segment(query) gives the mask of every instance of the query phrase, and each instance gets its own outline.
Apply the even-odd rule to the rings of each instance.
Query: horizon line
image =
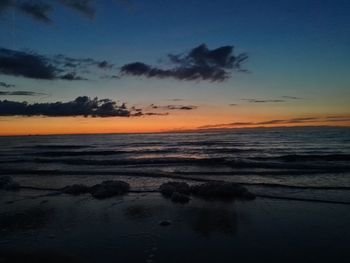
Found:
[[[56,133],[48,134],[50,133],[44,134],[0,134],[0,137],[14,137],[47,136],[71,136],[76,135],[74,136],[91,135],[127,135],[158,134],[181,133],[201,133],[212,132],[216,133],[232,131],[239,130],[243,130],[266,129],[279,129],[302,128],[350,128],[350,125],[294,125],[292,126],[267,126],[245,127],[218,128],[198,129],[178,130],[156,131],[152,132],[109,132],[103,133],[105,132],[89,133]]]

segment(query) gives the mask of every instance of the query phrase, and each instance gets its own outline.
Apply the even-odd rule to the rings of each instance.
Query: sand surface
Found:
[[[27,190],[16,192],[0,191],[0,262],[149,262],[325,262],[347,262],[350,257],[350,210],[348,205],[328,204],[259,198],[253,201],[237,201],[233,202],[207,201],[194,198],[186,205],[172,203],[157,193],[141,194],[134,194],[102,200],[93,199],[90,195],[70,196],[65,194],[49,196],[44,195],[50,192]],[[158,225],[163,220],[169,221],[171,225],[165,226]]]

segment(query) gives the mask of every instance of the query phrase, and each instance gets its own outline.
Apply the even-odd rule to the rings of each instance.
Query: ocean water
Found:
[[[243,183],[255,193],[289,197],[318,199],[350,202],[350,128],[309,128],[242,129],[226,132],[202,133],[125,134],[44,136],[0,137],[0,175],[10,175],[16,178],[21,184],[30,186],[61,187],[74,183],[94,184],[106,179],[120,179],[128,181],[133,189],[146,190],[154,190],[163,182],[171,180],[183,180],[192,183],[208,180],[222,180]]]

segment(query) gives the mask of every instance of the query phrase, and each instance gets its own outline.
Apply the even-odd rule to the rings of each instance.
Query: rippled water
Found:
[[[0,174],[9,174],[20,177],[28,184],[65,185],[72,182],[87,181],[91,183],[102,178],[126,177],[137,188],[154,188],[169,177],[174,176],[194,179],[195,178],[233,181],[249,184],[271,186],[299,186],[298,193],[302,194],[308,187],[321,189],[331,187],[333,191],[350,189],[350,128],[294,128],[284,129],[275,129],[255,129],[239,130],[221,133],[192,133],[113,135],[82,135],[48,136],[0,137]]]

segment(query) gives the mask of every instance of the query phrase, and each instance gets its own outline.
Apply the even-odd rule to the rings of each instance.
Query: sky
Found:
[[[0,0],[0,135],[29,135],[40,134],[153,132],[258,127],[315,125],[350,126],[350,2],[345,0],[219,0],[215,1],[203,0],[106,0],[102,1],[82,0]]]

